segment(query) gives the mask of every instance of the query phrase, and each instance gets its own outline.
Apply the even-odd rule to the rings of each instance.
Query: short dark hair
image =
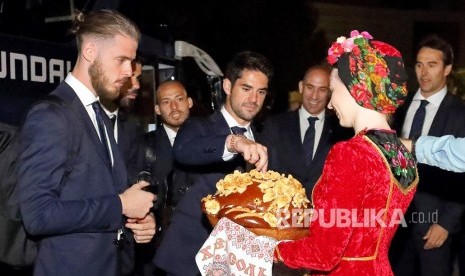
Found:
[[[243,51],[236,54],[227,66],[225,74],[225,78],[229,79],[232,85],[234,85],[235,81],[242,77],[243,70],[259,71],[266,75],[270,82],[273,75],[273,67],[271,63],[267,58],[260,54],[255,52],[249,51]]]
[[[418,45],[417,50],[417,54],[421,48],[429,48],[441,51],[443,54],[443,61],[445,66],[450,65],[452,65],[454,56],[453,53],[453,49],[452,47],[447,41],[435,34],[431,34],[433,35],[429,35],[422,39]]]
[[[92,11],[86,15],[79,11],[75,11],[75,15],[70,32],[76,35],[78,50],[79,52],[84,36],[93,36],[99,38],[112,38],[118,35],[122,35],[130,37],[137,41],[140,39],[140,31],[136,25],[136,24],[117,11],[111,10],[100,10],[96,11]]]

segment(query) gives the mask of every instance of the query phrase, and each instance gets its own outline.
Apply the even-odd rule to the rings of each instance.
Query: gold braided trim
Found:
[[[375,256],[361,257],[342,257],[341,260],[346,261],[371,261],[376,259],[377,258],[376,254]]]

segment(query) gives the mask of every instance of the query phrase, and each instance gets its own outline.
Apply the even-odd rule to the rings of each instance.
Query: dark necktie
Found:
[[[308,116],[309,126],[305,134],[303,144],[303,149],[305,157],[306,163],[307,165],[311,163],[313,158],[313,154],[315,138],[315,121],[319,119],[316,117],[311,117],[313,116],[309,117]]]
[[[420,105],[415,113],[410,130],[409,139],[417,138],[421,135],[425,117],[426,113],[425,107],[429,102],[426,100],[421,100],[421,101]]]
[[[238,135],[246,135],[244,134],[247,130],[247,129],[243,127],[233,126],[235,127],[231,127],[231,130],[233,134]]]
[[[115,181],[116,188],[119,192],[123,188],[117,184],[115,173],[121,173],[118,164],[119,164],[118,159],[119,154],[114,137],[114,132],[110,120],[108,116],[103,110],[98,101],[92,103],[92,107],[95,113],[99,134],[100,134],[101,144],[105,153],[108,165],[112,171],[113,177]],[[124,226],[117,230],[117,235],[113,242],[117,248],[121,248],[127,238],[127,235]],[[114,168],[111,160],[110,149],[112,149],[114,158],[115,167]],[[122,179],[126,179],[127,177],[125,168],[121,178]],[[110,140],[109,142],[106,135],[105,127],[108,132],[108,137]],[[125,223],[124,220],[122,226]]]
[[[96,119],[99,132],[100,136],[101,144],[105,152],[108,164],[111,166],[111,161],[109,145],[106,134],[105,129],[105,118],[102,116],[106,116],[107,118],[109,117],[105,114],[98,101],[95,102],[91,104],[96,115]]]
[[[238,154],[238,155],[235,159],[237,163],[237,168],[234,170],[238,170],[242,172],[246,171],[250,171],[252,168],[250,164],[246,162],[241,154]],[[245,136],[245,132],[248,130],[246,128],[237,126],[233,126],[235,127],[231,127],[231,130],[234,135],[240,135]]]
[[[112,116],[111,114],[110,120],[113,127],[114,128],[116,122],[117,116],[113,114]]]

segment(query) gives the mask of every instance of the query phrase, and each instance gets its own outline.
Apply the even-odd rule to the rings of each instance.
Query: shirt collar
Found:
[[[102,106],[102,108],[108,116],[110,118],[117,117],[119,109],[118,107],[115,111],[112,112],[107,109],[104,105],[100,105]]]
[[[98,96],[97,98],[92,91],[88,88],[79,80],[70,73],[68,73],[67,78],[66,76],[65,81],[74,91],[83,104],[84,106],[88,106],[92,104],[94,102],[98,100]]]
[[[299,108],[299,115],[300,117],[305,119],[306,121],[310,116],[315,117],[317,117],[319,122],[323,122],[325,117],[325,109],[324,109],[318,114],[316,116],[312,115],[302,106],[303,107]]]
[[[168,138],[170,141],[171,145],[173,145],[173,143],[176,137],[177,133],[178,132],[176,132],[164,124],[162,124],[164,128],[166,133],[167,133]]]
[[[245,125],[240,125],[230,114],[226,109],[224,105],[223,106],[221,109],[221,112],[225,119],[229,127],[230,128],[236,126],[242,127],[246,128],[249,133],[250,131],[250,122]]]
[[[426,99],[421,93],[421,91],[419,88],[418,90],[414,96],[413,99],[413,101],[428,100],[429,104],[431,104],[435,106],[435,107],[439,107],[442,101],[446,95],[447,93],[447,86],[445,86],[445,87],[438,91],[438,92],[431,96]]]

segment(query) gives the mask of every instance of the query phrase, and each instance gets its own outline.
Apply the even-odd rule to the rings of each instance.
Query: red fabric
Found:
[[[394,210],[404,213],[411,201],[416,189],[416,184],[410,186],[409,190],[403,190],[397,181],[391,173],[388,165],[376,146],[367,140],[363,135],[359,134],[350,140],[336,144],[330,152],[327,159],[322,176],[314,188],[312,196],[312,202],[317,213],[323,212],[325,218],[323,222],[318,219],[311,223],[309,236],[299,240],[279,243],[278,247],[285,264],[290,267],[297,268],[306,268],[312,270],[317,274],[330,275],[393,275],[388,259],[388,248],[398,225],[390,225],[391,219],[399,219],[400,215],[392,217]],[[345,226],[325,227],[325,222],[329,223],[331,217],[330,212],[340,208],[354,211],[358,222],[363,223],[364,210],[380,210],[387,209],[387,216],[381,220],[386,222],[386,228],[377,223],[362,227],[357,227],[351,224]],[[343,257],[372,257],[372,260],[344,260]]]
[[[392,56],[402,58],[401,53],[396,49],[392,46],[386,43],[379,41],[371,41],[372,43],[375,47],[377,49],[384,55],[388,56]]]

